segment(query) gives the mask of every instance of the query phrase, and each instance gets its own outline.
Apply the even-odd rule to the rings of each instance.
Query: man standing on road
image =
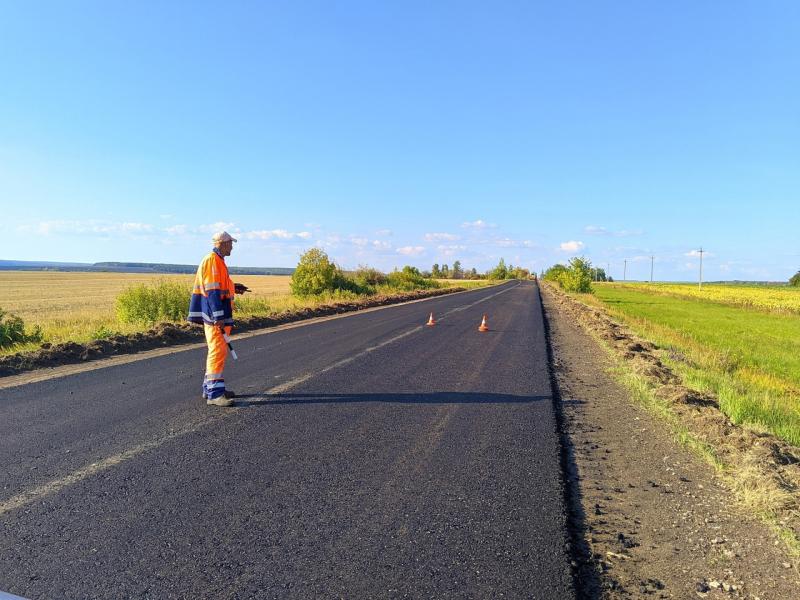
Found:
[[[225,337],[230,335],[233,325],[233,314],[234,294],[241,294],[248,290],[243,284],[234,284],[230,278],[224,258],[231,255],[233,244],[237,240],[223,230],[212,237],[214,248],[199,265],[190,302],[188,321],[203,324],[208,348],[208,352],[202,397],[207,400],[208,405],[228,407],[233,405],[234,392],[226,389],[223,374],[228,347]]]

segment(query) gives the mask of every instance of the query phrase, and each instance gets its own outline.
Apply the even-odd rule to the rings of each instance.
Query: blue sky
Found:
[[[435,262],[487,269],[500,259],[537,270],[582,254],[620,278],[627,258],[629,278],[648,278],[653,254],[657,279],[685,280],[697,277],[696,248],[707,248],[703,271],[708,279],[786,279],[800,268],[800,9],[798,2],[359,2],[0,2],[0,196],[5,259],[95,262],[108,260],[195,263],[205,253],[212,230],[225,227],[241,239],[228,262],[243,266],[293,266],[302,250],[318,244],[347,269],[365,263],[385,270],[408,263],[427,269]]]

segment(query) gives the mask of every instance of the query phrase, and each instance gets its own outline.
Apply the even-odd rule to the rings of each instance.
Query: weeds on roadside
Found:
[[[123,291],[116,299],[116,315],[120,322],[127,323],[152,324],[161,321],[177,321],[185,318],[188,310],[189,301],[192,288],[188,284],[161,279],[151,285],[143,284],[134,285]]]
[[[38,325],[34,325],[30,331],[26,331],[23,319],[15,315],[10,314],[0,308],[0,348],[10,347],[17,344],[32,343],[40,342],[43,337],[41,329]]]
[[[90,338],[94,340],[104,340],[116,336],[119,332],[113,330],[109,328],[104,325],[101,325],[90,333]]]

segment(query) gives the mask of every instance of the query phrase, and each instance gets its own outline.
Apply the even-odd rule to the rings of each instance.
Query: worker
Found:
[[[231,255],[235,238],[225,231],[214,234],[212,238],[213,250],[203,259],[198,268],[190,303],[188,321],[195,323],[203,323],[208,350],[202,397],[208,405],[226,407],[233,405],[234,391],[226,389],[223,373],[229,346],[224,336],[230,336],[233,326],[234,294],[241,294],[249,290],[245,285],[232,283],[224,258]]]

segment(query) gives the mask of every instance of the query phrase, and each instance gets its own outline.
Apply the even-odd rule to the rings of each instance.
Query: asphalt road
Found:
[[[513,282],[497,287],[388,308],[235,341],[239,361],[228,363],[226,383],[243,396],[232,410],[206,406],[199,396],[206,351],[189,350],[0,391],[0,590],[29,598],[147,598],[452,597],[573,598],[559,452],[540,302],[534,284]],[[491,332],[477,332],[482,313],[488,313]],[[434,328],[423,326],[431,310],[440,321]]]

